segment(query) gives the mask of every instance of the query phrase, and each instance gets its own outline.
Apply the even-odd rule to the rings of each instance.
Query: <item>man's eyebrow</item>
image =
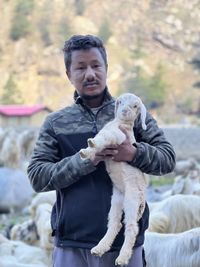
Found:
[[[92,63],[101,63],[101,61],[97,59],[95,59],[90,62]],[[85,64],[87,63],[83,61],[80,61],[76,63],[82,65],[80,64]]]

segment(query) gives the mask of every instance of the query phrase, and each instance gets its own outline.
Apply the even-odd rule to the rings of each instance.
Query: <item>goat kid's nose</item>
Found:
[[[123,115],[126,115],[128,111],[125,109],[123,109],[122,112]]]

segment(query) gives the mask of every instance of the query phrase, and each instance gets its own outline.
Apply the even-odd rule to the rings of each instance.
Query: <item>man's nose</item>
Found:
[[[85,73],[85,79],[88,80],[94,79],[95,75],[95,73],[93,69],[89,66],[88,66]]]

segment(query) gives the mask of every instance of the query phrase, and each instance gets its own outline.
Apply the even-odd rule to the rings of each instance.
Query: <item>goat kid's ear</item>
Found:
[[[146,122],[146,112],[147,114],[146,108],[140,99],[140,105],[141,117],[142,127],[145,131],[147,128],[145,120]]]

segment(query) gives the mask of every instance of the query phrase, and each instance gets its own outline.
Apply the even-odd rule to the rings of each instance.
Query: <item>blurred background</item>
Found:
[[[178,176],[192,184],[190,190],[186,191],[191,193],[200,194],[200,188],[193,190],[193,180],[199,187],[200,172],[200,46],[200,0],[119,0],[115,1],[107,0],[0,0],[0,16],[1,20],[0,35],[0,181],[0,232],[10,239],[10,228],[17,223],[23,222],[28,218],[34,222],[34,215],[30,215],[30,206],[33,199],[36,195],[32,190],[27,177],[26,170],[39,129],[45,117],[48,113],[73,103],[73,89],[66,77],[62,50],[64,42],[73,34],[93,34],[99,36],[104,41],[108,55],[108,87],[114,97],[124,92],[132,92],[141,97],[145,105],[157,120],[175,149],[177,156],[177,166],[175,172],[165,177],[150,177],[148,196],[148,201],[160,201],[163,197],[163,191],[171,190]],[[0,266],[7,267],[15,265],[0,262]]]
[[[102,38],[108,51],[109,69],[108,86],[114,96],[124,91],[134,92],[141,96],[146,105],[156,113],[161,121],[169,123],[188,121],[199,124],[200,106],[200,30],[197,26],[200,22],[200,0],[143,0],[139,1],[135,0],[102,1],[94,0],[43,0],[39,1],[33,0],[0,0],[0,8],[2,25],[0,29],[0,94],[1,104],[43,104],[53,110],[69,104],[72,100],[72,89],[66,78],[63,60],[62,49],[65,40],[74,34],[95,34]]]

